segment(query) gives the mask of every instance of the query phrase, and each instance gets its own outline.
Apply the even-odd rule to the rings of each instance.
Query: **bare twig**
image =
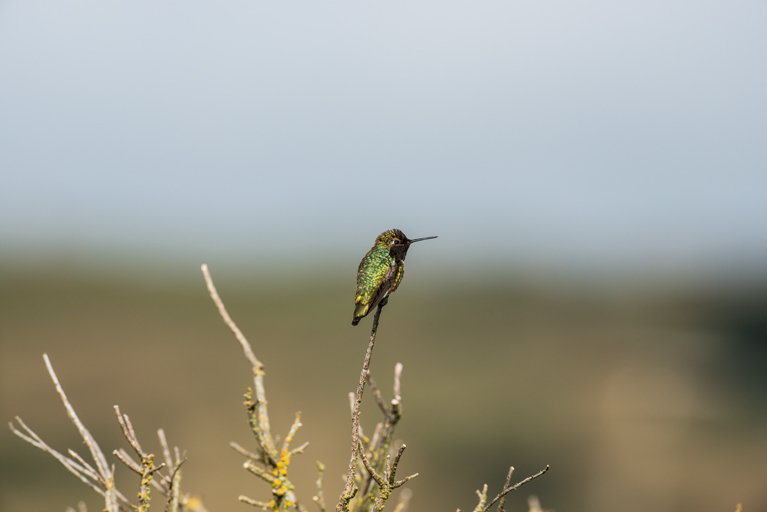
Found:
[[[418,473],[411,475],[400,481],[396,481],[396,473],[400,458],[406,447],[404,444],[400,447],[392,462],[390,454],[386,456],[383,475],[379,475],[368,459],[364,447],[359,443],[358,452],[363,462],[371,477],[378,485],[379,489],[379,493],[374,502],[374,509],[380,512],[383,510],[386,500],[390,497],[393,490],[401,486],[408,481],[418,476]]]
[[[271,485],[279,484],[276,477],[258,466],[256,466],[251,460],[244,462],[243,467],[250,472],[259,477]]]
[[[313,501],[317,504],[321,512],[327,512],[324,496],[323,485],[324,474],[325,470],[325,466],[321,462],[317,461],[318,473],[318,478],[316,482],[317,488],[317,495],[313,497]]]
[[[402,444],[397,453],[391,466],[389,478],[389,483],[392,489],[398,488],[408,481],[418,476],[418,473],[411,475],[400,481],[395,480],[396,471],[401,457],[407,445]]]
[[[368,450],[371,454],[367,457],[369,463],[374,467],[376,472],[380,473],[384,471],[386,456],[389,452],[392,444],[395,426],[402,417],[401,406],[400,386],[402,370],[402,364],[398,363],[395,367],[394,378],[394,397],[391,402],[391,408],[387,407],[369,371],[367,381],[373,391],[374,397],[384,416],[384,421],[377,424],[374,434],[368,445]],[[362,479],[361,490],[358,499],[359,503],[367,503],[360,512],[370,512],[375,504],[371,497],[377,483],[366,464],[367,480]],[[361,439],[365,439],[361,431],[360,432]]]
[[[117,449],[119,450],[114,450],[113,454],[130,469],[135,472],[141,474],[141,468],[123,449]]]
[[[305,448],[311,443],[307,442],[306,442],[294,449],[289,451],[289,455],[300,454],[304,453]]]
[[[243,495],[240,495],[238,498],[239,501],[245,503],[261,508],[265,510],[271,510],[274,506],[274,502],[267,502],[269,503],[254,500]]]
[[[356,403],[356,394],[353,392],[349,392],[348,395],[350,410],[351,417],[354,418]],[[358,424],[358,436],[361,438],[365,438],[362,426]]]
[[[128,416],[121,413],[119,407],[115,404],[114,409],[121,427],[126,438],[138,456],[141,461],[140,466],[131,460],[124,451],[116,450],[113,453],[127,466],[141,477],[138,498],[138,505],[136,509],[139,512],[145,512],[149,509],[150,493],[150,487],[152,484],[157,485],[157,482],[153,480],[153,475],[165,466],[165,463],[161,463],[158,467],[154,465],[154,455],[146,452],[142,449],[134,430],[131,422]]]
[[[13,423],[9,423],[10,428],[13,433],[34,446],[50,454],[79,479],[105,498],[105,510],[109,512],[118,512],[120,506],[117,500],[127,503],[126,499],[115,489],[113,467],[109,466],[103,453],[98,444],[79,418],[64,391],[53,368],[48,355],[44,353],[43,357],[49,374],[70,419],[77,429],[90,452],[95,464],[95,468],[74,452],[70,451],[71,458],[60,453],[49,446],[18,417],[15,419],[26,433],[22,432],[14,427]]]
[[[351,454],[345,487],[340,497],[336,508],[337,512],[343,512],[347,510],[349,503],[357,491],[354,481],[354,477],[357,469],[357,457],[359,438],[359,414],[364,388],[368,373],[373,350],[380,316],[383,306],[379,304],[374,316],[369,343],[365,357],[356,394],[352,415],[352,435]]]
[[[549,470],[548,464],[544,469],[535,474],[524,479],[513,486],[505,488],[489,503],[485,507],[481,509],[481,512],[487,512],[490,507],[510,492],[515,490],[527,483],[541,476]]]
[[[296,414],[295,420],[279,451],[276,447],[276,442],[271,433],[264,387],[264,366],[255,356],[248,341],[229,315],[214,285],[207,266],[203,264],[202,271],[211,297],[225,323],[234,334],[241,346],[246,357],[251,364],[254,376],[255,393],[249,387],[245,396],[249,424],[255,436],[260,453],[254,453],[235,443],[230,443],[234,449],[250,459],[243,465],[247,470],[271,484],[273,499],[268,502],[260,502],[244,496],[239,497],[241,501],[277,512],[284,512],[289,508],[294,508],[301,512],[305,512],[304,507],[297,501],[293,492],[294,486],[288,479],[288,468],[292,456],[303,452],[308,443],[291,450],[290,445],[297,431],[301,427],[300,412]],[[264,465],[265,469],[255,465],[253,461],[258,461]]]
[[[246,357],[252,363],[254,374],[263,370],[263,365],[255,356],[248,341],[229,315],[214,285],[208,269],[207,264],[203,264],[201,268],[211,297],[218,309],[226,325],[230,328],[241,345]]]
[[[402,416],[401,406],[402,400],[400,393],[400,383],[403,366],[400,362],[395,365],[394,384],[394,397],[391,401],[391,409],[384,408],[384,424],[381,433],[381,443],[380,448],[384,451],[388,451],[391,445],[394,428]]]
[[[163,453],[164,460],[166,467],[170,468],[174,468],[174,463],[164,431],[161,427],[157,432]]]
[[[391,460],[387,455],[390,451],[395,426],[401,418],[401,395],[400,397],[402,365],[398,363],[395,367],[394,384],[394,397],[391,402],[391,408],[387,406],[369,370],[367,371],[365,381],[371,388],[375,400],[384,417],[384,421],[377,424],[372,438],[368,440],[364,435],[360,426],[358,435],[357,452],[365,469],[364,474],[355,473],[360,488],[355,505],[350,503],[346,506],[353,509],[359,507],[359,512],[369,512],[382,509],[385,501],[390,497],[391,491],[418,475],[410,476],[401,481],[389,480],[391,473]],[[356,395],[350,392],[350,407],[354,418]],[[397,463],[402,452],[401,447],[397,457]],[[377,487],[379,491],[378,495],[373,495]]]
[[[361,440],[358,440],[358,452],[363,462],[363,464],[372,478],[376,481],[380,488],[384,488],[386,485],[384,478],[377,474],[376,470],[371,463],[366,455],[366,451],[362,444]]]
[[[374,433],[369,443],[371,450],[378,446],[381,438],[381,434],[384,427],[384,425],[382,422],[378,422],[374,430]]]
[[[255,391],[255,398],[253,405],[255,410],[258,429],[256,433],[266,457],[270,458],[275,464],[279,457],[270,430],[270,426],[266,403],[264,383],[264,366],[256,357],[248,341],[229,315],[212,281],[207,265],[203,264],[201,268],[209,293],[219,312],[224,322],[234,334],[241,346],[245,356],[251,364],[254,377]]]
[[[487,484],[484,484],[482,491],[477,490],[476,493],[479,498],[479,502],[477,506],[474,510],[474,512],[480,512],[484,510],[484,506],[487,500],[487,491],[488,487]]]
[[[55,458],[68,470],[76,476],[84,483],[104,497],[106,492],[87,477],[93,478],[88,472],[75,461],[63,455],[49,446],[36,434],[17,416],[16,420],[19,424],[29,435],[29,436],[16,429],[12,423],[8,424],[13,433],[30,444],[50,454]],[[94,478],[97,482],[99,480]]]
[[[85,443],[88,447],[101,475],[109,475],[109,466],[103,453],[95,440],[90,433],[81,422],[65,393],[50,362],[48,355],[44,353],[43,357],[47,368],[56,389],[64,405],[68,415],[77,428]]]
[[[242,447],[236,442],[230,442],[230,446],[236,451],[247,458],[258,461],[263,462],[262,456],[249,451]]]
[[[514,470],[514,466],[511,466],[506,479],[503,489],[509,488]],[[499,502],[497,512],[505,512],[504,507],[507,495],[503,495]]]
[[[401,387],[400,383],[403,366],[400,362],[395,365],[394,386],[393,384],[394,397],[392,401],[392,407],[398,407],[401,402],[400,387]]]
[[[383,399],[380,391],[372,377],[372,373],[368,372],[367,377],[367,382],[370,387],[375,400],[384,415],[384,416],[388,416],[389,412]],[[350,395],[354,396],[353,394]]]
[[[72,449],[68,449],[69,455],[80,463],[83,467],[83,472],[89,476],[103,485],[104,483],[101,477],[91,465],[86,462],[83,458]]]
[[[291,427],[288,434],[285,439],[283,445],[282,449],[285,453],[289,451],[289,446],[292,441],[294,436],[297,431],[302,425],[300,421],[300,412],[296,413],[294,422]]]
[[[140,474],[141,470],[141,464],[135,461],[135,460],[124,448],[120,448],[113,451],[113,454],[130,469],[135,472]],[[167,495],[167,489],[161,483],[154,479],[152,479],[151,483],[153,487],[162,493]],[[163,480],[168,479],[157,473]]]
[[[173,471],[168,482],[168,490],[166,508],[166,512],[178,512],[181,502],[180,479],[181,481],[181,466],[186,462],[186,458],[182,459],[178,456],[173,467]]]

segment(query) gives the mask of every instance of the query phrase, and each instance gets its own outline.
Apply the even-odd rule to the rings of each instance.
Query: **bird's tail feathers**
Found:
[[[369,308],[367,304],[361,303],[357,303],[355,307],[352,324],[356,326],[359,322],[361,318],[365,316],[368,312]]]

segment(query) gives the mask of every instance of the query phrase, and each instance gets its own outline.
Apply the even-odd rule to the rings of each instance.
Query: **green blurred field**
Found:
[[[383,312],[372,368],[373,376],[389,394],[395,362],[403,362],[404,417],[397,436],[408,444],[400,474],[421,473],[412,483],[411,511],[471,510],[476,503],[474,491],[487,482],[494,496],[511,464],[520,479],[550,464],[551,472],[510,497],[507,511],[522,511],[528,494],[538,494],[544,508],[564,511],[732,511],[740,501],[745,512],[767,510],[767,289],[745,291],[702,288],[672,293],[620,286],[587,290],[507,282],[451,286],[447,279],[421,279],[413,271]],[[17,414],[55,449],[85,451],[58,398],[43,366],[42,353],[47,351],[71,401],[106,452],[125,446],[111,408],[116,403],[131,417],[143,444],[157,451],[156,428],[164,427],[171,443],[189,451],[184,471],[184,490],[201,494],[210,512],[250,509],[235,500],[239,494],[265,500],[269,488],[242,469],[242,458],[228,447],[229,440],[253,447],[241,396],[251,382],[248,365],[209,299],[200,273],[191,267],[186,280],[153,283],[7,271],[0,275],[0,414],[8,422]],[[369,333],[370,318],[351,328],[353,277],[300,284],[297,280],[216,279],[216,268],[211,268],[223,300],[267,368],[267,393],[274,432],[284,435],[298,409],[304,422],[295,442],[311,441],[306,454],[295,458],[291,467],[299,498],[313,511],[315,459],[327,465],[326,490],[329,503],[335,503],[348,460],[349,412],[347,393],[355,388]],[[83,498],[92,510],[100,510],[98,497],[52,459],[4,430],[0,431],[0,511],[62,511]],[[367,394],[362,425],[370,432],[379,415]],[[125,471],[118,476],[118,488],[132,497],[138,480]]]

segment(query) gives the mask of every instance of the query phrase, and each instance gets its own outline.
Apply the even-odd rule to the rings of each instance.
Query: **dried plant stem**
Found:
[[[244,448],[235,442],[230,442],[230,446],[236,451],[247,458],[258,461],[263,462],[263,460],[261,456],[254,453]]]
[[[513,475],[514,470],[514,466],[511,466],[506,479],[503,489],[509,488],[511,484],[511,479]],[[504,507],[506,500],[506,493],[500,499],[497,511],[500,512],[505,512]]]
[[[86,445],[87,445],[96,464],[103,481],[107,509],[117,511],[117,504],[114,486],[114,472],[107,462],[105,456],[95,440],[79,419],[74,409],[68,399],[54,371],[47,354],[43,354],[44,360],[49,373],[64,405],[68,415],[77,428]]]
[[[9,425],[13,433],[33,445],[51,454],[66,468],[86,484],[104,497],[105,501],[104,509],[108,512],[118,512],[120,505],[118,499],[122,502],[122,508],[127,509],[128,500],[115,488],[114,477],[114,466],[109,466],[103,452],[91,434],[80,420],[68,399],[60,383],[47,354],[43,354],[43,358],[50,376],[66,410],[68,416],[77,429],[90,452],[94,462],[95,468],[84,461],[82,457],[70,450],[71,459],[51,448],[18,417],[15,419],[26,433],[17,430],[11,422]]]
[[[247,497],[248,496],[240,495],[238,498],[239,501],[246,503],[265,510],[271,510],[273,506],[271,503],[257,501]]]
[[[118,449],[113,452],[127,466],[141,477],[140,483],[139,498],[137,509],[138,512],[147,512],[151,498],[150,489],[153,482],[153,478],[154,474],[167,465],[163,462],[158,466],[154,466],[154,455],[143,451],[134,430],[131,422],[128,416],[121,413],[119,408],[116,404],[114,408],[120,425],[127,440],[141,460],[140,466],[126,457]]]
[[[352,437],[351,454],[345,487],[343,492],[340,497],[336,508],[337,512],[344,512],[348,507],[349,502],[356,494],[358,490],[354,484],[357,467],[359,436],[359,419],[360,409],[365,383],[367,379],[379,321],[383,305],[380,303],[374,316],[369,343],[364,360],[355,398],[352,414]]]
[[[232,442],[231,446],[237,451],[250,459],[243,464],[246,469],[268,483],[272,488],[272,499],[267,502],[255,500],[243,495],[239,497],[239,501],[275,512],[284,512],[291,508],[304,512],[304,508],[297,500],[293,491],[294,487],[288,478],[288,469],[293,455],[302,453],[308,444],[307,442],[295,449],[290,449],[290,444],[301,425],[299,412],[297,415],[279,451],[271,432],[264,386],[264,366],[255,356],[248,341],[229,315],[214,285],[207,266],[203,264],[201,268],[210,294],[224,322],[235,335],[252,367],[254,377],[255,393],[249,388],[245,395],[248,420],[259,449],[259,453],[253,453]],[[257,466],[254,461],[262,463],[264,468]]]
[[[541,476],[549,470],[548,464],[544,469],[535,474],[524,479],[513,486],[504,488],[495,498],[482,508],[480,512],[486,512],[497,502],[501,499],[505,497],[508,493],[517,489],[523,485]]]
[[[254,373],[263,368],[262,364],[255,356],[248,341],[229,315],[212,281],[207,264],[202,264],[201,269],[203,273],[209,293],[225,323],[232,331],[241,345],[246,357],[251,363],[253,367]]]
[[[251,345],[229,315],[214,285],[207,265],[203,264],[201,268],[209,293],[219,312],[224,322],[231,330],[242,347],[245,356],[251,364],[254,377],[255,393],[254,405],[258,429],[259,442],[267,457],[276,464],[279,458],[270,430],[270,425],[267,410],[264,383],[265,372],[263,363],[258,360],[252,350]]]
[[[393,490],[401,486],[418,475],[418,473],[411,475],[400,481],[396,481],[396,473],[399,461],[407,445],[403,444],[399,449],[396,454],[392,462],[390,455],[387,455],[385,461],[385,469],[383,475],[383,486],[379,482],[380,490],[375,502],[375,510],[379,512],[383,510],[386,500],[388,500]],[[378,483],[380,478],[374,477]]]
[[[388,407],[369,372],[381,313],[386,301],[377,306],[356,393],[350,393],[352,424],[352,447],[345,487],[338,501],[336,512],[382,512],[393,491],[415,477],[417,473],[400,480],[396,480],[396,473],[406,446],[402,444],[393,452],[393,430],[402,416],[400,388],[402,364],[395,365],[394,396]],[[119,407],[115,406],[116,415],[125,437],[137,455],[136,460],[123,448],[113,452],[126,466],[141,477],[137,506],[132,505],[114,486],[115,465],[109,466],[101,449],[75,413],[53,369],[48,356],[44,355],[45,364],[71,421],[78,430],[93,459],[91,464],[71,449],[68,457],[51,448],[17,416],[20,431],[11,422],[10,429],[19,437],[53,456],[79,479],[105,498],[104,512],[148,512],[152,485],[167,497],[164,511],[205,510],[194,499],[180,493],[181,467],[185,461],[176,447],[172,455],[163,430],[157,431],[165,462],[155,466],[154,455],[143,450],[128,416],[121,413]],[[264,366],[255,356],[248,341],[231,318],[218,294],[206,265],[202,265],[202,271],[210,294],[224,322],[234,334],[252,367],[255,392],[249,388],[246,395],[248,419],[258,445],[256,454],[234,443],[230,446],[249,459],[243,466],[271,486],[271,500],[264,502],[240,495],[239,501],[273,512],[306,511],[296,498],[293,485],[287,477],[292,455],[303,453],[308,443],[292,449],[290,445],[301,425],[299,412],[279,450],[271,434],[264,385]],[[548,467],[516,484],[509,485],[515,468],[511,467],[502,490],[496,497],[488,502],[487,485],[477,492],[480,501],[473,512],[486,512],[498,502],[498,512],[503,512],[507,494],[548,472]],[[360,410],[366,382],[370,385],[374,398],[385,418],[377,425],[371,439],[364,437],[360,423]],[[317,496],[313,497],[321,512],[327,512],[323,489],[324,466],[318,462]],[[394,512],[405,512],[409,497],[409,493],[403,495]],[[85,512],[85,506],[80,504],[80,512]],[[168,467],[166,475],[159,470]]]
[[[385,471],[386,456],[390,453],[395,426],[402,417],[401,403],[402,399],[400,393],[401,385],[402,363],[396,363],[394,377],[394,397],[391,401],[391,407],[387,407],[376,384],[369,371],[367,380],[376,402],[384,417],[384,421],[377,424],[373,437],[367,444],[367,450],[363,443],[364,437],[360,428],[360,455],[368,475],[362,477],[358,499],[361,507],[359,512],[371,512],[377,504],[372,497],[377,485],[381,493],[385,493],[386,485],[381,484],[383,477],[378,474]]]
[[[317,461],[318,473],[318,478],[316,482],[317,490],[317,495],[312,499],[318,506],[321,512],[327,512],[324,496],[323,483],[324,478],[325,466],[321,462]]]
[[[84,483],[101,495],[105,497],[105,491],[95,483],[88,479],[89,478],[101,484],[101,479],[100,475],[95,475],[77,463],[77,461],[70,459],[49,446],[17,416],[15,419],[27,434],[16,429],[12,422],[9,422],[9,427],[13,433],[30,444],[50,454],[60,462],[65,468],[76,476]]]
[[[122,449],[113,452],[124,464],[141,476],[138,506],[132,505],[126,497],[116,489],[114,480],[115,466],[107,466],[105,456],[92,436],[80,421],[65,394],[47,355],[44,355],[45,362],[52,379],[70,418],[78,429],[94,460],[94,467],[72,449],[68,450],[70,457],[61,454],[50,447],[17,417],[18,423],[26,433],[19,431],[11,424],[11,430],[17,435],[31,444],[51,454],[82,481],[105,498],[104,510],[110,512],[127,511],[146,511],[149,507],[150,485],[169,497],[165,512],[178,512],[180,499],[180,466],[184,463],[176,447],[176,463],[172,461],[164,432],[161,428],[157,433],[167,462],[154,467],[153,456],[142,450],[128,416],[120,414],[118,406],[114,406],[124,435],[138,456],[139,462],[133,459],[129,453]],[[172,471],[170,477],[160,474],[159,470],[167,465]],[[156,473],[158,479],[153,478]]]
[[[479,502],[477,506],[474,510],[474,512],[483,512],[485,504],[487,500],[487,492],[488,488],[487,484],[484,484],[482,491],[477,490],[476,493],[479,498]]]
[[[180,490],[181,474],[181,467],[187,459],[181,457],[179,450],[175,446],[175,462],[172,455],[163,429],[161,428],[157,433],[162,449],[166,467],[171,470],[170,477],[157,473],[165,487],[161,490],[167,497],[165,512],[178,512],[181,505],[182,499]]]

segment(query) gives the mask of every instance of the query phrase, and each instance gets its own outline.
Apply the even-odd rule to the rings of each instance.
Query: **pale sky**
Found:
[[[763,1],[421,1],[353,2],[67,1],[6,0],[0,3],[0,252],[84,255],[104,251],[157,260],[181,254],[190,262],[223,256],[274,259],[304,255],[308,265],[344,254],[357,261],[380,231],[396,226],[412,237],[439,235],[427,258],[444,264],[531,263],[570,269],[694,267],[714,272],[763,267],[767,259],[767,4]]]

